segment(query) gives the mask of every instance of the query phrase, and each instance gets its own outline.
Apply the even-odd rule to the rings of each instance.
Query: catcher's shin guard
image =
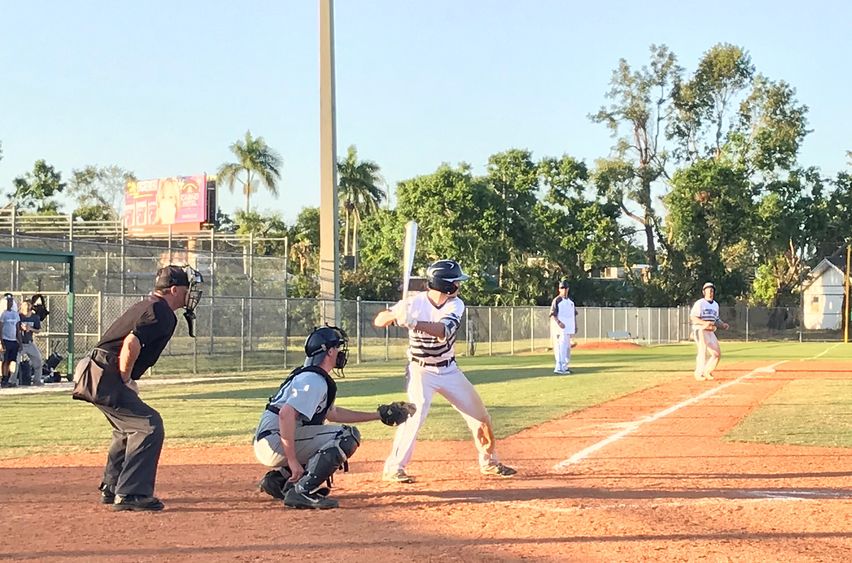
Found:
[[[360,434],[356,427],[343,426],[339,436],[320,450],[308,461],[305,473],[295,487],[301,492],[312,493],[318,491],[325,482],[354,454],[360,443]]]

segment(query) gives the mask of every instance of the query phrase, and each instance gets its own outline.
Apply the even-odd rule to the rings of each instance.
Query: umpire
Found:
[[[102,504],[111,504],[116,511],[158,511],[163,509],[163,503],[153,495],[159,458],[164,440],[163,420],[158,412],[140,399],[136,382],[146,370],[155,364],[175,331],[177,320],[174,312],[182,307],[192,336],[195,308],[202,292],[196,287],[203,281],[201,275],[192,268],[169,265],[158,270],[153,291],[143,300],[134,304],[108,328],[94,349],[78,363],[75,374],[74,398],[91,402],[105,415],[114,431],[100,488]]]

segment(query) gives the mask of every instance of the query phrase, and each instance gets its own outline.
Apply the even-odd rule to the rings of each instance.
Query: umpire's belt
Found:
[[[259,433],[256,438],[256,441],[259,441],[265,438],[270,435],[279,433],[279,431],[275,430],[266,430]]]
[[[449,359],[435,363],[429,363],[417,358],[411,358],[411,362],[415,363],[423,367],[433,367],[437,368],[449,366],[451,363],[455,362],[455,356]]]

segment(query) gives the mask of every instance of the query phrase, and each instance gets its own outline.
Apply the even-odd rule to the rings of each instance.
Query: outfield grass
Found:
[[[548,354],[460,358],[460,364],[485,401],[494,420],[497,437],[503,437],[563,415],[643,389],[691,374],[695,349],[690,345],[672,345],[636,349],[576,352],[572,365],[575,375],[569,377],[552,375],[552,356]],[[167,385],[142,384],[143,398],[162,413],[166,425],[167,446],[198,444],[250,444],[254,428],[268,398],[286,374],[282,372],[256,371],[199,382],[184,382]],[[9,395],[0,397],[0,459],[31,454],[105,450],[111,433],[103,415],[90,405],[71,400],[67,394],[50,393],[34,395]],[[849,429],[849,399],[844,403],[836,397],[852,397],[849,381],[833,381],[824,395],[792,393],[795,403],[781,397],[778,404],[768,403],[767,414],[756,417],[737,439],[755,439],[782,443],[787,433],[775,418],[781,416],[789,420],[801,417],[804,422],[790,427],[789,436],[802,436],[810,421],[826,411],[825,399],[835,396],[836,415],[823,419],[824,425],[814,436],[838,436]],[[338,404],[352,409],[373,410],[380,403],[404,398],[403,361],[368,363],[346,369],[347,377],[339,381]],[[743,361],[772,363],[781,359],[804,359],[827,351],[820,359],[848,359],[852,345],[769,343],[752,344],[723,342],[723,367]],[[460,417],[442,397],[437,397],[421,434],[422,439],[467,439],[468,431]],[[388,439],[393,430],[378,423],[360,425],[365,439]],[[824,444],[851,446],[846,435],[837,443]],[[154,379],[163,379],[167,375],[160,369]]]

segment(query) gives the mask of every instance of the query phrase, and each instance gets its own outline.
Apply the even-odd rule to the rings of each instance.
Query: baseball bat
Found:
[[[411,276],[414,260],[418,230],[418,224],[412,220],[407,223],[405,227],[405,236],[403,249],[402,276],[403,283],[402,288],[402,300],[406,301],[408,296]]]

